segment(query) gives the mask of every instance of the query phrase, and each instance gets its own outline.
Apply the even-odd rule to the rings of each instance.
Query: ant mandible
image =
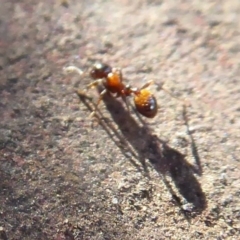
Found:
[[[100,84],[104,85],[104,90],[100,94],[99,98],[96,104],[96,109],[103,98],[103,96],[107,93],[115,94],[115,97],[121,97],[126,104],[129,110],[129,106],[127,98],[132,95],[134,95],[134,102],[137,112],[144,116],[148,118],[152,118],[156,116],[158,109],[158,105],[155,96],[146,88],[154,83],[153,81],[149,81],[140,88],[133,87],[128,84],[124,84],[121,69],[117,68],[113,68],[107,64],[101,63],[96,63],[92,68],[89,75],[94,81],[87,85],[85,91]],[[63,69],[67,72],[76,72],[81,75],[84,73],[82,70],[74,66],[68,66]],[[169,92],[161,87],[162,90],[167,91],[171,95]],[[84,92],[78,91],[79,94]],[[91,115],[96,112],[94,110]]]

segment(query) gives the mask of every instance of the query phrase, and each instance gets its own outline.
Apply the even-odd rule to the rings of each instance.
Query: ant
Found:
[[[128,84],[124,84],[123,79],[122,73],[121,69],[117,68],[113,68],[107,64],[101,63],[97,63],[91,68],[89,75],[94,81],[87,85],[85,91],[100,84],[104,85],[104,90],[100,94],[99,98],[96,104],[96,109],[101,101],[102,101],[103,97],[106,93],[115,94],[114,98],[121,97],[126,104],[129,110],[128,96],[134,95],[134,102],[137,112],[144,116],[148,118],[153,118],[157,115],[158,107],[157,101],[154,95],[146,88],[153,84],[152,80],[147,82],[140,88],[133,87]],[[82,70],[74,66],[64,67],[64,71],[69,72],[77,72],[80,76],[84,73]],[[77,94],[83,95],[83,91],[78,91]],[[168,91],[160,87],[163,90],[169,93],[173,97]],[[91,115],[95,113],[94,110]]]

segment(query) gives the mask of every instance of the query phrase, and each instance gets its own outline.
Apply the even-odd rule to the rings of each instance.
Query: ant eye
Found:
[[[96,63],[90,73],[90,76],[94,79],[108,78],[107,77],[110,72],[112,72],[112,68],[109,65],[101,63],[97,63],[97,65]]]

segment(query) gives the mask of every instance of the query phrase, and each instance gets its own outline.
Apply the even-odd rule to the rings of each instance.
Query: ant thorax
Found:
[[[108,91],[112,93],[116,93],[120,94],[124,91],[125,87],[125,86],[122,81],[122,77],[120,73],[117,71],[113,71],[107,75],[107,78],[103,79],[103,81],[102,82],[107,91]]]

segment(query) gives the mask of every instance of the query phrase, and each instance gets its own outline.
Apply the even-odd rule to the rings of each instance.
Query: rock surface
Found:
[[[240,4],[239,0],[220,1],[146,0],[133,1],[125,0],[107,0],[89,1],[85,0],[37,1],[29,0],[17,1],[1,1],[0,18],[0,181],[0,239],[53,239],[57,240],[88,239],[94,240],[109,239],[240,239],[240,221],[240,144],[240,67],[239,63],[240,55]],[[128,112],[122,101],[107,96],[99,107],[98,120],[94,122],[88,117],[93,106],[89,99],[80,100],[74,92],[76,88],[83,89],[90,79],[72,74],[67,76],[62,70],[64,66],[73,65],[86,70],[98,60],[122,68],[125,81],[139,87],[151,78],[158,84],[162,84],[177,97],[191,103],[184,111],[181,101],[176,101],[155,86],[150,87],[159,102],[159,114],[153,119],[142,119],[132,111]],[[99,94],[92,89],[89,94],[95,101]]]

